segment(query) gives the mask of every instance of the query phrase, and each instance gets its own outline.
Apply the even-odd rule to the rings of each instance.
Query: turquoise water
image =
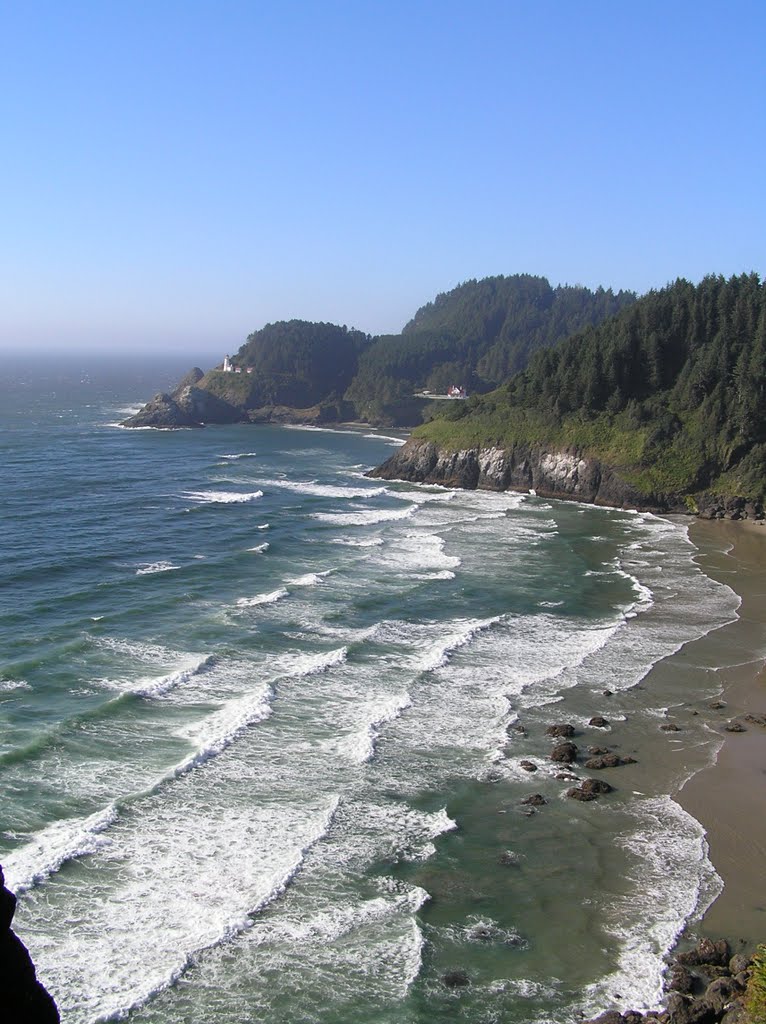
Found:
[[[668,707],[684,714],[715,691],[714,673],[687,658],[660,694],[643,680],[652,665],[734,616],[736,595],[699,572],[683,523],[511,494],[472,493],[368,480],[362,475],[402,442],[375,432],[232,426],[173,432],[125,431],[114,424],[187,367],[157,364],[50,367],[40,375],[7,364],[0,416],[2,453],[0,653],[0,860],[21,900],[17,924],[67,1023],[129,1018],[137,1022],[562,1022],[614,1000],[646,1006],[660,989],[661,958],[682,925],[717,889],[700,826],[665,795],[714,754],[717,740],[703,722],[670,740],[657,729]],[[596,803],[574,804],[548,758],[547,723],[573,721],[579,746],[611,742],[642,756],[609,778],[617,791]],[[549,801],[531,816],[519,801],[536,791]],[[450,989],[442,978],[450,970],[466,971],[470,984]],[[596,712],[610,717],[607,734],[586,725]],[[518,765],[526,757],[540,766],[532,776]]]

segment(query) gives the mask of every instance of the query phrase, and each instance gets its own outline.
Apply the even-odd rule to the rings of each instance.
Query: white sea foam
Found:
[[[459,648],[469,643],[475,635],[501,621],[502,616],[496,616],[483,619],[457,619],[447,624],[449,630],[436,640],[431,642],[417,657],[416,663],[418,671],[425,672],[434,671],[446,665],[452,653]]]
[[[270,528],[270,524],[269,523],[265,523],[257,526],[258,531],[259,530],[266,530]]]
[[[260,544],[247,549],[249,552],[256,553],[262,553],[269,549],[270,546],[268,542],[264,542]]]
[[[202,764],[221,753],[246,729],[268,718],[272,714],[271,702],[275,693],[268,685],[255,692],[249,692],[238,698],[231,701],[218,711],[207,717],[203,722],[183,729],[178,733],[196,745],[196,751],[177,765],[170,774],[176,776]]]
[[[239,598],[236,603],[238,607],[252,607],[267,604],[272,604],[285,597],[288,596],[288,591],[284,588],[278,588],[276,590],[249,598]]]
[[[122,693],[128,693],[138,697],[153,698],[158,697],[187,682],[197,675],[202,673],[214,663],[216,659],[211,655],[200,657],[196,656],[182,667],[170,673],[158,677],[142,678],[127,684],[120,681],[105,681],[105,685]]]
[[[316,573],[309,573],[293,578],[289,578],[286,582],[292,586],[311,586],[323,584],[325,578],[335,571],[334,568]]]
[[[136,570],[136,575],[139,576],[171,571],[181,568],[168,561],[158,561],[151,563],[142,563]]]
[[[217,457],[226,460],[238,460],[246,458],[253,458],[257,457],[257,452],[244,452],[246,453],[225,454],[221,454]]]
[[[292,917],[278,918],[257,922],[248,940],[258,945],[270,945],[274,943],[285,943],[296,944],[333,942],[374,922],[381,921],[398,913],[414,914],[429,900],[429,895],[422,887],[408,886],[392,896],[382,896],[332,908],[316,913],[306,920]]]
[[[346,645],[330,651],[313,654],[307,654],[291,655],[276,661],[276,667],[278,674],[283,676],[298,677],[307,676],[322,672],[342,664],[347,660],[348,649]]]
[[[387,493],[387,488],[382,486],[372,486],[364,488],[358,488],[328,484],[321,484],[315,481],[298,481],[280,478],[263,480],[259,479],[259,483],[266,487],[275,487],[302,494],[321,497],[355,499],[376,497]]]
[[[260,498],[264,495],[262,490],[257,490],[249,492],[217,491],[211,490],[204,491],[190,491],[184,492],[183,497],[201,504],[212,503],[224,504],[237,503],[246,503]]]
[[[394,446],[398,447],[402,446],[406,443],[406,439],[390,436],[379,434],[368,433],[363,435],[365,438],[370,439],[383,440],[391,443],[389,446]]]
[[[30,683],[24,680],[4,679],[0,679],[0,692],[12,692],[18,690],[27,690],[31,689]]]
[[[122,873],[114,892],[107,891],[98,899],[83,897],[76,912],[88,917],[88,929],[66,928],[53,949],[42,949],[36,958],[40,972],[58,994],[63,1017],[85,1021],[122,1019],[178,981],[201,952],[228,942],[252,926],[252,916],[284,894],[312,848],[330,831],[340,798],[326,796],[301,814],[282,807],[229,809],[226,817],[212,821],[192,807],[165,808],[164,828],[155,833],[140,831],[121,835],[132,870]],[[243,846],[232,838],[252,835],[258,839]],[[104,944],[103,935],[118,933],[120,942]]]
[[[419,506],[413,503],[404,509],[390,510],[375,510],[344,513],[324,513],[320,512],[312,513],[312,517],[320,521],[342,526],[357,526],[374,525],[378,523],[397,521],[409,518],[416,512]]]
[[[607,926],[619,945],[619,965],[617,971],[588,989],[588,1006],[595,1010],[607,1006],[612,992],[620,991],[623,1005],[642,1011],[658,1007],[662,996],[663,957],[673,946],[688,919],[702,914],[723,887],[710,862],[703,827],[668,796],[645,799],[633,806],[640,826],[617,838],[618,844],[635,855],[635,863],[630,875],[633,890],[621,899],[614,900],[603,910]]]
[[[382,728],[385,724],[398,718],[405,709],[411,706],[412,702],[409,693],[400,693],[379,704],[372,703],[361,709],[361,717],[368,717],[368,722],[361,730],[347,739],[344,745],[353,760],[358,763],[363,763],[371,761],[375,755],[376,745]]]
[[[27,843],[3,857],[3,866],[7,885],[9,889],[19,895],[44,881],[58,870],[68,860],[93,853],[107,842],[102,833],[117,820],[117,810],[113,803],[105,808],[85,817],[56,821],[36,833]]]
[[[93,645],[134,659],[155,663],[159,661],[173,662],[178,661],[180,657],[179,653],[164,646],[146,641],[105,636],[88,638]]]
[[[433,579],[432,571],[453,570],[461,565],[460,557],[445,554],[445,540],[437,534],[424,533],[419,531],[397,536],[394,543],[387,546],[377,562],[389,572],[396,572],[405,578]],[[451,578],[455,576],[453,571],[448,577],[444,576],[436,578]],[[417,575],[425,572],[429,575]]]
[[[365,548],[378,547],[384,545],[384,541],[381,537],[376,537],[364,539],[359,539],[344,537],[332,539],[331,543],[344,546],[360,548]]]

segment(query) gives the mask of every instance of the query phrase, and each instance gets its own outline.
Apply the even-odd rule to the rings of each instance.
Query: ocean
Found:
[[[736,617],[738,597],[700,571],[685,522],[510,493],[465,492],[364,478],[403,441],[387,432],[235,425],[169,432],[121,429],[118,421],[189,368],[176,360],[53,360],[32,370],[5,357],[2,372],[0,556],[0,862],[20,900],[15,925],[68,1024],[127,1019],[142,1024],[266,1022],[340,1024],[573,1022],[611,1005],[647,1007],[660,997],[663,954],[720,890],[700,825],[669,797],[689,776],[714,758],[720,741],[705,710],[719,690],[714,667],[695,657],[694,641]],[[587,804],[568,799],[545,729],[555,722],[573,723],[581,756],[574,774],[608,779],[615,791]],[[595,773],[581,767],[589,745],[603,745],[636,762]],[[651,668],[669,657],[660,687]],[[521,802],[535,793],[547,801],[535,808]],[[605,729],[588,726],[594,714],[608,718]]]

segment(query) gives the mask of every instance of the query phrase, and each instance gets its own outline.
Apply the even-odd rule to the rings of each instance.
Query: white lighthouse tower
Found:
[[[223,372],[233,372],[233,366],[229,355],[225,355],[223,363]]]

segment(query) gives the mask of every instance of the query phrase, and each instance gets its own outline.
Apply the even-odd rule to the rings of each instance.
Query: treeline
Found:
[[[571,286],[552,288],[546,278],[529,275],[512,275],[467,281],[420,308],[400,335],[378,337],[360,359],[358,373],[346,395],[364,419],[395,421],[410,414],[412,393],[424,389],[443,394],[451,384],[462,385],[472,392],[487,392],[525,366],[534,351],[556,344],[576,331],[612,316],[636,300],[635,293]]]
[[[371,342],[371,337],[357,330],[332,324],[292,320],[273,323],[251,334],[232,360],[233,365],[244,371],[250,366],[252,372],[234,381],[227,374],[225,383],[230,388],[238,388],[247,395],[246,402],[249,408],[280,405],[303,408],[325,402],[340,402],[357,371],[359,356]]]
[[[696,286],[680,279],[663,290],[652,291],[611,320],[576,334],[558,346],[536,352],[526,368],[493,393],[447,411],[453,426],[433,424],[432,435],[459,437],[483,432],[496,441],[527,435],[555,437],[583,447],[600,447],[619,459],[641,487],[690,494],[712,489],[762,499],[766,480],[766,287],[755,273],[729,278],[710,275]]]

